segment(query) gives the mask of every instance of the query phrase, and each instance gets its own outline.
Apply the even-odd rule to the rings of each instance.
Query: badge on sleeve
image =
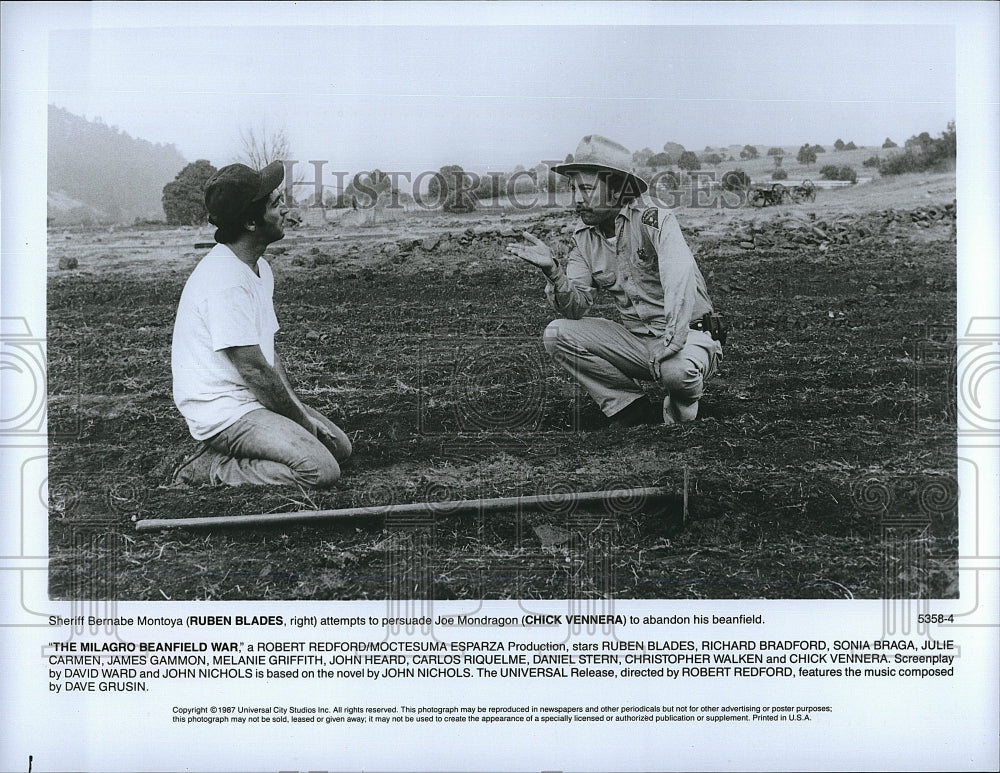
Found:
[[[652,207],[645,210],[641,218],[642,223],[653,228],[658,228],[658,208]]]

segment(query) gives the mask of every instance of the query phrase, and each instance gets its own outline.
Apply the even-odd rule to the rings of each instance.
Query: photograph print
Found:
[[[932,25],[690,26],[666,13],[659,24],[627,25],[342,26],[332,13],[328,26],[80,28],[50,34],[47,121],[47,371],[50,597],[55,600],[453,600],[518,599],[940,599],[958,597],[956,146],[956,43],[953,29]]]

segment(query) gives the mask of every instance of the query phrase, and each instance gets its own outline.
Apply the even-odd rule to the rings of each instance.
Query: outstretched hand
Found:
[[[507,246],[508,252],[525,261],[537,267],[547,274],[555,268],[555,262],[548,246],[532,234],[526,231],[522,234],[527,243],[515,243]]]

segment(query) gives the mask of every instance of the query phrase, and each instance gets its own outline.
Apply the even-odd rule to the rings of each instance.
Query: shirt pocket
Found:
[[[594,272],[592,276],[595,284],[602,289],[610,289],[617,283],[617,276],[616,272],[608,270]]]

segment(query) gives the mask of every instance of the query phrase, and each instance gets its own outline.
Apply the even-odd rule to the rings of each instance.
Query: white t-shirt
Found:
[[[274,365],[274,335],[279,328],[273,307],[273,275],[267,262],[262,258],[257,261],[259,276],[226,246],[218,244],[199,262],[186,283],[179,302],[172,343],[173,396],[175,403],[187,422],[192,436],[197,440],[206,440],[231,425],[248,412],[263,407],[256,399],[222,349],[235,346],[259,345],[267,362]]]

